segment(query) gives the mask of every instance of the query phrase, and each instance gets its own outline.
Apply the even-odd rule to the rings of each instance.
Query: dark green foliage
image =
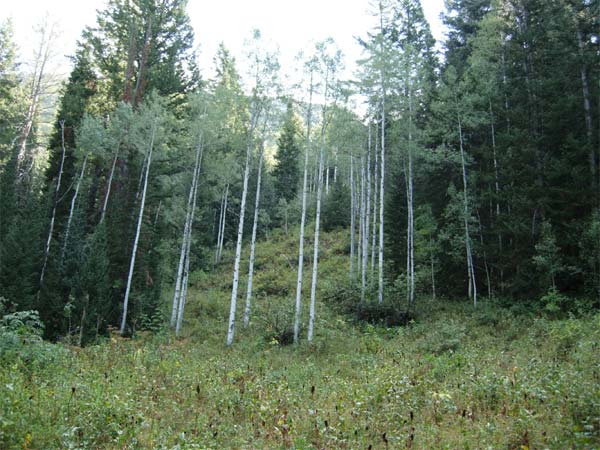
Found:
[[[300,182],[299,158],[301,153],[298,141],[300,137],[300,128],[291,103],[288,102],[287,111],[281,132],[277,142],[277,152],[275,156],[276,166],[273,173],[277,195],[289,202],[293,200],[296,196]]]
[[[42,337],[44,330],[44,325],[40,319],[38,312],[34,310],[26,310],[15,312],[9,312],[6,299],[0,296],[0,363],[4,365],[23,364],[31,370],[42,370],[47,366],[60,361],[66,356],[67,352],[63,347],[53,345],[43,341]]]
[[[327,304],[335,310],[348,316],[356,322],[389,327],[405,326],[415,319],[414,313],[404,310],[395,302],[387,300],[381,304],[376,301],[377,296],[376,292],[370,292],[368,301],[361,303],[360,285],[348,283],[339,283],[327,287],[323,297]]]
[[[15,139],[19,130],[21,115],[23,108],[23,104],[20,92],[20,84],[21,80],[18,71],[18,66],[16,60],[16,47],[13,41],[13,27],[10,19],[0,23],[0,174],[2,174],[3,167],[11,157]]]
[[[324,231],[330,231],[347,227],[350,225],[350,191],[348,187],[341,183],[334,184],[330,192],[325,199],[321,218]]]
[[[27,196],[24,204],[18,209],[13,209],[11,216],[7,213],[11,210],[6,210],[7,215],[4,230],[0,238],[0,288],[2,295],[22,309],[31,309],[35,307],[35,298],[39,285],[39,267],[43,252],[41,236],[44,232],[44,222],[41,214],[44,210],[43,205],[34,196]]]

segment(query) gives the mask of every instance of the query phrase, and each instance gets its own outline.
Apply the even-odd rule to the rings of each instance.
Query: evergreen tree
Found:
[[[286,115],[280,135],[277,142],[277,152],[275,156],[276,164],[273,175],[275,179],[275,187],[278,195],[286,201],[290,202],[296,197],[300,179],[299,164],[300,147],[298,141],[300,134],[298,121],[295,116],[291,102],[288,102]]]

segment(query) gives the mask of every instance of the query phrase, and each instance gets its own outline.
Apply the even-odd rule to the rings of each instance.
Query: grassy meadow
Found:
[[[20,331],[10,334],[5,326],[0,342],[0,448],[5,449],[519,449],[600,449],[600,313],[555,318],[500,306],[498,302],[482,301],[476,310],[469,302],[419,298],[415,319],[406,326],[391,328],[357,322],[334,304],[347,277],[347,244],[341,233],[326,233],[323,238],[315,340],[313,345],[280,345],[290,320],[296,275],[296,236],[276,235],[258,246],[255,273],[255,302],[250,328],[242,328],[243,299],[239,299],[235,345],[225,347],[226,319],[229,307],[231,264],[227,258],[213,274],[194,273],[182,338],[175,339],[168,329],[140,332],[131,340],[112,334],[97,345],[80,348],[71,345],[45,343]],[[165,305],[171,293],[165,292]]]

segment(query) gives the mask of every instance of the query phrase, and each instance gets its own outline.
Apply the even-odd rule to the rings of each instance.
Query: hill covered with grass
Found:
[[[251,326],[244,330],[241,320],[244,295],[240,296],[234,346],[224,346],[231,285],[231,261],[228,254],[214,272],[193,274],[182,338],[176,340],[166,327],[125,339],[113,334],[101,343],[81,349],[65,344],[49,344],[38,339],[40,325],[33,314],[4,315],[0,336],[0,447],[10,449],[157,449],[279,449],[365,449],[596,448],[600,446],[600,315],[590,313],[553,318],[493,302],[482,302],[477,309],[467,302],[419,298],[413,321],[402,327],[386,327],[359,321],[346,307],[357,295],[348,284],[347,239],[342,231],[323,234],[320,257],[316,333],[313,345],[282,345],[291,324],[297,260],[295,235],[276,234],[258,245]],[[166,306],[172,293],[164,292]]]

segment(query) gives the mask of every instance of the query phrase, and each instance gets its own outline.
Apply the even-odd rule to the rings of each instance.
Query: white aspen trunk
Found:
[[[337,176],[338,168],[337,164],[338,162],[338,158],[337,149],[336,151],[335,158],[334,175],[334,179],[333,181],[335,185],[337,182]]]
[[[499,184],[499,170],[498,166],[497,155],[495,131],[495,124],[493,111],[492,107],[491,98],[489,101],[489,105],[491,124],[491,132],[493,155],[494,175],[495,179],[496,207],[496,215],[499,216],[500,214],[500,210],[499,195],[500,191]],[[501,241],[501,236],[499,234],[499,238]],[[501,242],[500,243],[500,249],[501,247]]]
[[[326,175],[326,195],[330,194],[329,193],[329,159],[327,159],[326,168],[326,172],[325,177]]]
[[[317,198],[315,224],[312,273],[311,288],[311,296],[309,312],[309,320],[307,336],[307,340],[310,344],[313,339],[315,315],[317,279],[318,273],[319,239],[320,231],[320,221],[323,185],[325,140],[325,134],[327,123],[327,119],[326,115],[327,109],[327,102],[329,87],[329,67],[327,67],[325,76],[324,101],[322,109],[322,120],[320,142],[319,162],[318,167],[317,192]]]
[[[39,282],[40,288],[42,287],[49,254],[55,220],[57,203],[58,203],[58,196],[60,188],[65,158],[64,129],[65,120],[60,120],[61,133],[62,153],[57,182],[55,190],[54,199],[48,235],[46,242],[44,253],[44,258]]]
[[[350,265],[349,274],[351,281],[354,277],[354,270],[355,248],[355,186],[353,176],[354,171],[353,164],[353,157],[351,154],[350,159],[350,175],[351,197],[351,209],[350,242]]]
[[[181,290],[178,301],[177,312],[177,320],[175,332],[176,336],[179,336],[182,324],[184,309],[186,298],[188,283],[190,259],[190,253],[192,237],[192,232],[196,206],[199,177],[203,152],[203,145],[201,141],[197,149],[196,164],[194,170],[192,185],[193,196],[189,220],[189,224],[187,228],[187,236],[184,237],[185,245],[185,263],[181,285]]]
[[[241,200],[236,249],[236,254],[234,264],[234,269],[232,289],[230,309],[228,324],[227,340],[226,341],[227,346],[232,345],[234,336],[237,299],[237,293],[239,281],[239,271],[241,256],[243,232],[247,194],[250,164],[250,159],[252,147],[252,132],[249,132],[246,154],[246,159],[243,183],[242,199]]]
[[[142,170],[140,171],[140,175],[136,192],[135,200],[136,204],[138,200],[142,189],[142,185],[144,180],[144,175],[146,171],[146,167],[148,160],[148,154],[146,154],[145,156],[144,154],[144,159],[142,167]]]
[[[315,314],[316,292],[318,269],[319,243],[321,202],[323,187],[323,182],[322,178],[323,172],[324,135],[325,124],[323,126],[321,141],[321,147],[319,161],[319,175],[317,187],[317,197],[314,240],[313,259],[311,290],[311,296],[309,314],[309,320],[307,337],[307,341],[311,343],[313,339]],[[323,114],[323,121],[325,122],[325,111]]]
[[[69,215],[67,223],[63,245],[61,253],[60,262],[62,264],[67,247],[71,224],[78,195],[82,180],[84,176],[88,155],[86,154],[83,161],[81,170],[76,186],[75,192],[72,198],[71,203]]]
[[[261,143],[261,150],[259,158],[259,164],[257,177],[257,181],[254,216],[252,233],[248,275],[246,299],[243,321],[244,328],[248,327],[250,319],[251,306],[252,290],[255,255],[256,239],[259,213],[262,167],[264,151],[264,143]]]
[[[135,263],[137,249],[143,218],[148,180],[151,161],[157,124],[154,123],[151,136],[146,165],[142,195],[135,237],[130,261],[130,265],[123,305],[123,313],[120,329],[120,333],[122,336],[125,332],[126,321],[128,309],[128,304],[131,285]]]
[[[360,279],[360,271],[362,268],[362,241],[363,225],[361,213],[362,203],[361,181],[359,167],[356,167],[356,177],[353,182],[357,184],[353,192],[356,192],[356,199],[354,203],[356,210],[356,216],[358,219],[358,236],[356,240],[356,267],[358,270],[358,275]]]
[[[365,299],[366,279],[367,251],[368,233],[367,228],[368,220],[368,216],[366,207],[367,201],[365,193],[365,188],[366,180],[364,156],[361,160],[361,219],[360,217],[362,231],[360,244],[362,248],[361,257],[361,303],[364,303]]]
[[[116,149],[111,168],[107,184],[107,188],[105,197],[101,213],[101,217],[99,223],[102,223],[104,220],[110,195],[112,183],[116,166],[117,160],[118,160],[119,150],[120,144],[118,144]]]
[[[379,184],[378,186],[379,176],[379,156],[378,158],[379,150],[379,128],[376,124],[375,129],[376,130],[375,137],[375,146],[374,151],[375,155],[374,168],[374,178],[373,182],[374,186],[373,203],[373,220],[372,233],[371,256],[371,261],[370,286],[374,281],[374,275],[377,246],[377,219],[378,193]]]
[[[493,154],[494,174],[495,181],[496,207],[496,211],[495,211],[497,220],[499,220],[500,214],[500,197],[499,170],[497,158],[496,139],[495,134],[495,123],[494,116],[491,99],[489,99],[489,104],[491,127],[491,133]],[[503,251],[503,242],[502,235],[500,229],[498,229],[498,241],[499,249],[502,254]],[[502,280],[503,278],[503,269],[501,266],[500,270],[501,286],[503,286]],[[487,272],[487,263],[486,266],[486,274]],[[489,273],[488,275],[488,282],[489,280]]]
[[[219,246],[218,251],[218,259],[217,263],[221,261],[224,242],[224,237],[226,222],[226,216],[228,209],[228,202],[229,184],[227,184],[225,194],[224,206],[223,211],[223,217],[221,233]]]
[[[186,209],[186,215],[184,224],[184,228],[180,253],[180,257],[178,262],[174,296],[173,298],[170,324],[171,328],[176,326],[177,318],[177,313],[181,292],[184,268],[185,266],[185,259],[188,235],[189,235],[188,231],[191,213],[191,208],[188,201],[188,206]],[[193,195],[194,184],[195,180],[193,180],[190,189],[189,197],[191,198]]]
[[[379,221],[379,246],[378,251],[379,255],[378,264],[378,301],[381,305],[383,301],[383,261],[384,253],[383,255],[384,247],[384,193],[385,171],[385,95],[382,104],[382,118],[381,141],[381,153],[380,162],[381,166],[380,183],[380,190]]]
[[[477,290],[476,281],[471,248],[469,227],[468,218],[469,214],[468,199],[468,190],[466,170],[466,165],[461,122],[460,117],[457,117],[458,125],[460,149],[461,156],[464,202],[464,212],[465,241],[467,258],[467,266],[469,278],[469,294],[472,295],[474,306],[477,306]]]
[[[215,263],[216,265],[219,261],[219,251],[221,239],[222,228],[222,224],[224,219],[223,215],[224,209],[225,195],[225,191],[224,191],[221,197],[220,209],[219,214],[219,218],[217,239],[215,251]]]
[[[433,241],[431,237],[430,239],[430,263],[431,269],[432,291],[432,299],[435,300],[436,298],[435,274],[434,260],[433,245]]]
[[[366,187],[367,191],[366,194],[365,217],[365,229],[363,255],[363,271],[365,274],[365,280],[368,268],[369,250],[370,228],[370,223],[371,219],[370,215],[371,207],[371,149],[372,143],[371,132],[371,128],[369,123],[368,138],[367,160],[366,171]],[[365,285],[364,289],[366,289],[366,280],[365,281]]]
[[[175,333],[176,337],[179,337],[181,330],[183,320],[183,316],[187,293],[188,282],[189,272],[189,252],[186,256],[185,261],[183,274],[182,281],[182,285],[180,297],[178,302],[177,311],[177,318],[175,328]]]
[[[299,242],[299,246],[298,267],[295,306],[294,327],[294,344],[298,344],[299,340],[299,334],[301,310],[301,301],[303,278],[304,250],[304,237],[306,217],[307,180],[308,176],[308,168],[310,148],[310,142],[312,115],[312,98],[314,86],[313,85],[313,72],[311,68],[310,77],[309,101],[307,115],[307,126],[306,147],[304,169],[303,180],[302,203],[302,208],[300,229]]]
[[[195,194],[194,190],[197,182],[197,174],[199,165],[200,147],[197,147],[193,173],[186,209],[186,215],[184,225],[180,255],[177,271],[175,286],[175,290],[172,305],[172,311],[170,324],[172,328],[176,325],[177,317],[177,311],[181,292],[182,280],[185,262],[185,258],[187,246],[187,240],[190,235],[189,230],[192,211],[192,205]]]
[[[378,286],[378,301],[381,305],[383,301],[383,289],[384,285],[383,280],[384,252],[384,208],[385,164],[385,102],[386,94],[384,69],[380,68],[380,78],[382,95],[381,108],[381,163],[380,186],[380,198],[379,221],[379,263]],[[379,6],[380,8],[380,31],[383,37],[383,8],[380,0]],[[380,51],[383,58],[383,39],[380,43]]]
[[[409,247],[409,276],[410,280],[409,293],[409,305],[413,305],[414,303],[415,278],[414,265],[414,196],[413,173],[412,135],[412,94],[410,84],[409,85],[409,117],[408,140],[408,173],[409,221],[409,233],[408,237]]]
[[[360,169],[358,166],[356,170],[357,180],[356,179],[357,187],[357,193],[358,201],[356,206],[359,225],[358,229],[357,254],[357,264],[359,278],[361,276],[362,266],[362,254],[363,248],[362,244],[364,231],[364,218],[363,214],[364,200],[364,188],[363,179],[361,175],[362,173],[364,163],[361,156],[360,165]]]

